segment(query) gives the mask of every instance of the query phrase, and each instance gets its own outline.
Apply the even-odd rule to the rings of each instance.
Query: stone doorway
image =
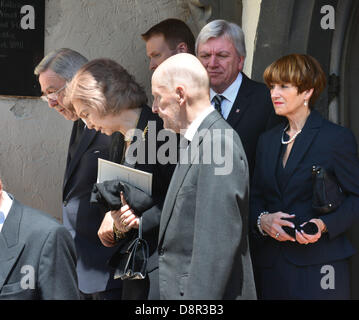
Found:
[[[340,123],[352,130],[356,137],[359,142],[359,83],[358,79],[359,73],[359,23],[358,25],[359,17],[359,3],[355,0],[351,11],[352,13],[348,25],[345,42],[343,50],[343,64],[341,78],[341,89],[340,100],[341,104],[340,115]]]
[[[342,64],[340,78],[339,115],[340,123],[344,126],[350,128],[356,137],[357,143],[359,143],[359,83],[358,79],[359,73],[359,16],[359,1],[352,1],[346,29],[342,55]],[[350,260],[352,283],[352,299],[359,299],[359,253],[356,253]],[[357,223],[348,231],[348,236],[359,252],[359,222]]]

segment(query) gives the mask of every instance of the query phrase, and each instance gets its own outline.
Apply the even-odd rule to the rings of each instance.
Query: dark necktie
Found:
[[[224,98],[224,96],[220,95],[215,95],[212,100],[214,102],[214,106],[217,111],[223,116],[222,113],[221,104]]]

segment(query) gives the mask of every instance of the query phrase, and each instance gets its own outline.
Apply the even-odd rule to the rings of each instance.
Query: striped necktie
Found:
[[[0,225],[2,225],[3,224],[5,220],[5,216],[3,212],[1,210],[0,212]]]
[[[224,98],[224,96],[220,95],[215,95],[212,100],[214,102],[214,106],[217,111],[223,116],[222,113],[221,104]]]

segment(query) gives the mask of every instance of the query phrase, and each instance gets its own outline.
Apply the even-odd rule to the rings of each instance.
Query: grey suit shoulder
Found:
[[[75,247],[70,233],[53,218],[42,212],[23,205],[14,199],[11,209],[0,234],[0,299],[33,300],[62,299],[79,299],[79,294],[77,284]]]

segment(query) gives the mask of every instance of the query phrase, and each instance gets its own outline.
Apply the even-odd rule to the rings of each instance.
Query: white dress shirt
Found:
[[[226,99],[223,99],[221,105],[222,115],[224,119],[227,119],[231,110],[237,95],[242,82],[243,77],[241,72],[240,71],[235,81],[222,93],[219,95],[221,95]],[[214,96],[218,94],[214,90],[210,89],[210,97],[211,101],[212,101]],[[212,104],[214,107],[214,102],[212,102]]]
[[[215,111],[214,107],[212,106],[210,106],[198,116],[196,118],[189,126],[184,134],[184,136],[188,141],[192,141],[195,134],[203,121],[211,112]]]
[[[12,205],[13,201],[13,200],[10,195],[9,195],[4,191],[2,191],[2,199],[0,207],[0,210],[4,215],[6,221],[6,217],[7,217]],[[1,225],[0,223],[0,233],[1,231],[3,226],[3,222]]]

